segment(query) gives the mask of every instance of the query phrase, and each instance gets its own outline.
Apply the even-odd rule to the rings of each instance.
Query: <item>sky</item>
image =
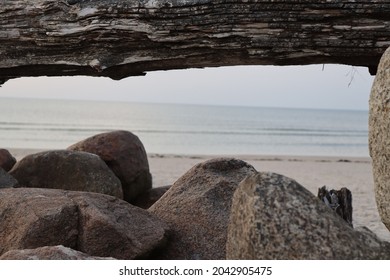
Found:
[[[368,103],[370,91],[374,77],[369,74],[367,68],[338,65],[312,65],[308,66],[242,66],[149,72],[145,77],[130,77],[117,82],[108,78],[84,77],[57,77],[21,78],[8,81],[0,89],[0,102],[2,97],[90,100],[103,100],[156,103],[168,103],[191,104],[271,107],[330,109],[368,110]]]

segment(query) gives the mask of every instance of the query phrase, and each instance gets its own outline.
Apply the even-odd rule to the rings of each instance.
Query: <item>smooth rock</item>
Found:
[[[34,249],[12,250],[7,252],[1,256],[0,255],[0,260],[114,260],[114,258],[104,258],[92,256],[86,254],[61,245],[55,246],[49,246],[41,247]]]
[[[131,202],[140,194],[152,188],[152,177],[149,170],[149,165],[147,155],[143,145],[137,136],[128,131],[113,131],[96,135],[79,142],[69,147],[69,150],[89,152],[90,153],[96,154],[102,158],[120,180],[123,188],[124,200]]]
[[[273,173],[258,173],[247,178],[242,182],[234,194],[228,231],[227,252],[227,259],[324,259],[390,259],[390,244],[380,240],[366,229],[362,230],[355,230],[331,209],[311,193],[292,179]]]
[[[155,257],[166,259],[225,259],[226,255],[226,250],[227,228],[229,219],[232,196],[241,181],[247,176],[256,173],[255,169],[250,165],[240,160],[234,159],[214,159],[196,165],[174,183],[172,187],[154,204],[148,210],[168,223],[172,230],[172,236],[166,248],[160,251]]]
[[[0,188],[10,188],[15,187],[18,185],[18,181],[12,176],[9,174],[4,170],[0,167]]]
[[[124,201],[111,196],[95,193],[47,189],[25,188],[18,188],[14,189],[0,189],[0,255],[11,250],[30,249],[47,246],[62,245],[92,256],[111,257],[118,259],[134,259],[145,258],[152,252],[166,243],[168,232],[168,226],[164,222],[145,210],[131,205]]]
[[[122,188],[119,180],[99,156],[91,153],[61,150],[50,151],[42,152],[26,156],[15,165],[9,173],[16,178],[21,186],[35,188],[43,188],[60,189],[78,191],[95,192],[114,196],[119,198],[123,198]]]
[[[390,47],[383,55],[378,67],[378,71],[373,84],[370,97],[369,106],[369,149],[372,160],[375,190],[375,194],[378,210],[382,220],[382,221],[390,231]]]
[[[8,150],[4,149],[0,149],[0,168],[2,168],[7,172],[12,169],[16,162],[16,160],[11,154]]]
[[[168,186],[153,188],[143,193],[132,202],[132,204],[136,206],[144,209],[148,209],[149,208],[157,201],[168,191],[171,186],[170,185]]]

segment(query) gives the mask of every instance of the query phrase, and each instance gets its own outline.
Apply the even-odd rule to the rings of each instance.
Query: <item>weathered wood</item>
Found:
[[[334,63],[367,66],[374,74],[381,55],[390,44],[390,2],[375,0],[319,0],[315,1],[297,0],[232,0],[228,1],[214,0],[64,0],[2,0],[0,8],[0,82],[22,76],[50,76],[73,75],[105,76],[117,79],[135,75],[144,75],[146,71],[240,65],[291,65],[321,63]]]
[[[318,190],[318,198],[323,201],[326,205],[337,213],[341,217],[353,228],[352,217],[352,210],[353,212],[352,203],[352,194],[350,190],[346,188],[342,188],[339,190],[332,190],[328,191],[325,185]]]

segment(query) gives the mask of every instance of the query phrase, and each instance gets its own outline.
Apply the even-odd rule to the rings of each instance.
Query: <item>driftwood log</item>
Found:
[[[239,65],[298,65],[320,63],[335,63],[369,67],[371,73],[375,74],[380,57],[390,44],[390,2],[386,0],[294,0],[224,0],[73,0],[2,0],[0,8],[0,84],[10,79],[23,76],[53,76],[76,75],[103,76],[119,79],[130,76],[144,75],[147,71]]]
[[[318,190],[318,198],[323,201],[326,205],[337,213],[341,217],[353,228],[352,215],[353,210],[352,205],[352,194],[350,190],[346,188],[342,188],[339,190],[333,190],[328,191],[325,185]]]

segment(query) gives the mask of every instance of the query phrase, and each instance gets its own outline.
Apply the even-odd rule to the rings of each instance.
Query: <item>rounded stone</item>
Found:
[[[379,213],[384,224],[390,231],[390,47],[383,55],[379,65],[377,74],[372,87],[369,104],[369,149],[372,160],[376,201]]]
[[[367,229],[355,230],[323,202],[294,180],[279,174],[262,172],[248,177],[242,181],[233,196],[230,219],[228,229],[227,246],[227,259],[277,259],[287,260],[298,259],[302,260],[315,259],[390,259],[390,243],[379,240],[374,234]]]
[[[169,259],[225,259],[226,255],[226,249],[227,229],[229,218],[231,203],[233,194],[239,184],[245,177],[255,173],[256,171],[252,166],[245,162],[237,159],[227,158],[219,158],[210,160],[196,165],[174,183],[170,189],[156,202],[148,209],[152,213],[166,222],[172,230],[169,242],[165,248],[160,251],[156,258]]]
[[[123,197],[121,184],[119,180],[99,156],[90,153],[62,150],[48,151],[42,152],[26,156],[16,164],[10,172],[11,175],[18,180],[20,186],[32,188],[42,188],[59,189],[101,193],[117,197],[122,199]]]
[[[8,150],[4,149],[0,149],[0,168],[2,168],[7,172],[12,169],[16,162],[16,160]]]
[[[82,151],[95,154],[102,158],[107,165],[121,181],[125,201],[132,202],[141,194],[152,188],[152,177],[149,171],[149,165],[147,155],[144,146],[138,137],[129,131],[124,131],[120,130],[96,135],[79,142],[69,147],[68,150],[78,151]]]

